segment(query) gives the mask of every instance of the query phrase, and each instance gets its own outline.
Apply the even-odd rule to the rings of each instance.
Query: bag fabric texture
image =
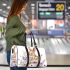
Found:
[[[37,68],[47,67],[47,63],[45,49],[43,48],[38,48],[35,41],[34,35],[32,33],[30,34],[31,36],[31,46],[27,46],[15,45],[12,46],[11,51],[10,65],[10,67],[16,66],[19,67],[39,67]],[[33,45],[34,43],[34,47]]]

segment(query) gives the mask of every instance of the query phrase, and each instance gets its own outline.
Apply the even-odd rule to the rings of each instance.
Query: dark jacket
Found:
[[[6,49],[7,51],[12,49],[10,48],[14,45],[24,45],[25,47],[26,43],[26,36],[25,31],[26,29],[22,22],[20,20],[18,16],[12,16],[7,23],[6,28],[6,34],[5,32],[6,38],[6,42],[7,44]]]

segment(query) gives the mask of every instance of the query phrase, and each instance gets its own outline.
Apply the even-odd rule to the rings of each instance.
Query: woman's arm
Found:
[[[18,35],[24,32],[25,32],[26,29],[24,25],[23,25],[18,17],[19,16],[13,16],[15,17],[11,17],[11,18],[8,22],[6,28],[6,37],[13,37]]]

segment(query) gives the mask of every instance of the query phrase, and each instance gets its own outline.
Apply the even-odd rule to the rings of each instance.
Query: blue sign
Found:
[[[60,36],[58,37],[63,36],[64,36],[64,30],[48,30],[48,36]]]

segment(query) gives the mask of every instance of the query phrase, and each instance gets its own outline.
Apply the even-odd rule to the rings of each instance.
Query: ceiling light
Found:
[[[36,5],[32,3],[31,6],[35,7],[34,6]]]
[[[67,8],[70,9],[70,7]]]
[[[70,15],[68,15],[69,16],[70,18]]]
[[[68,15],[70,13],[67,12],[66,14]]]
[[[0,9],[1,12],[3,10],[1,9]]]
[[[1,5],[5,6],[8,4],[4,3]]]
[[[67,9],[64,10],[67,11]]]
[[[7,9],[10,9],[10,6],[7,6]]]
[[[3,13],[6,13],[6,11],[3,11]]]

